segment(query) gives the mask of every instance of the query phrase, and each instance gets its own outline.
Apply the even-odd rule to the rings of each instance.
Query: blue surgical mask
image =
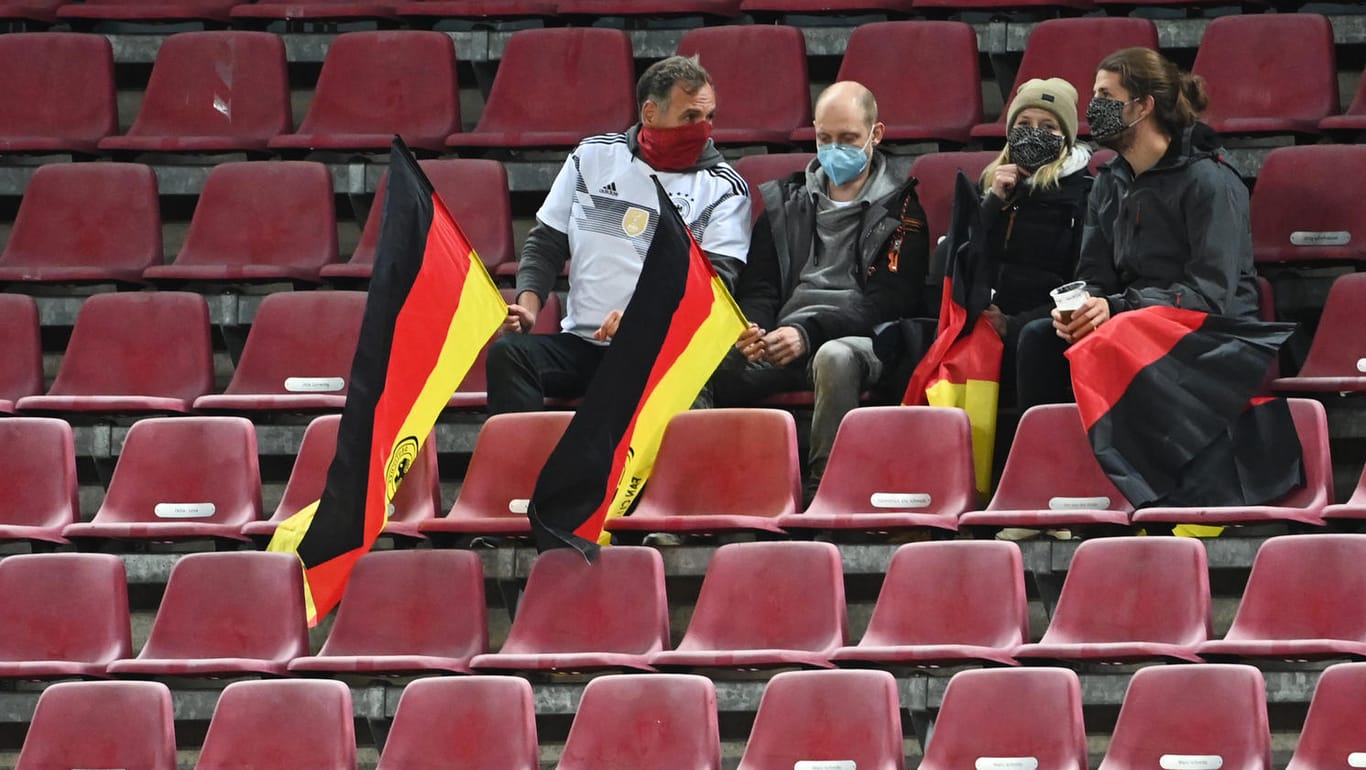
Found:
[[[857,178],[869,164],[870,156],[865,150],[871,143],[871,136],[862,148],[834,142],[817,146],[817,158],[821,167],[834,185],[841,186],[850,182]]]

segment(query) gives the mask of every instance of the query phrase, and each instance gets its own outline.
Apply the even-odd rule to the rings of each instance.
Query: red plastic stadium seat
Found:
[[[659,16],[700,15],[727,18],[739,16],[741,11],[741,0],[561,0],[557,4],[558,13],[562,16]]]
[[[1089,127],[1085,120],[1085,113],[1099,63],[1108,55],[1123,48],[1138,47],[1158,48],[1157,28],[1153,21],[1139,18],[1087,17],[1045,20],[1036,25],[1027,41],[1021,64],[1010,92],[1012,98],[1020,85],[1031,79],[1058,77],[1068,81],[1078,92],[1078,135],[1089,135]],[[997,122],[976,126],[970,134],[974,137],[1004,138],[1009,130],[1005,123],[1008,115],[1004,110]],[[966,7],[962,0],[945,0],[945,4],[955,7]],[[1020,5],[1016,2],[987,0],[992,3],[1003,5]],[[1043,0],[1035,4],[1055,5],[1066,4]],[[1089,0],[1080,0],[1089,7]]]
[[[1134,512],[1132,519],[1136,525],[1153,522],[1219,525],[1273,521],[1291,521],[1321,526],[1323,509],[1333,502],[1332,464],[1329,452],[1329,436],[1324,408],[1320,402],[1309,399],[1289,398],[1289,405],[1303,453],[1305,485],[1290,492],[1283,498],[1261,506],[1192,508],[1146,508]]]
[[[1067,9],[1075,11],[1086,11],[1095,8],[1093,0],[914,0],[913,7],[916,11],[924,13],[927,9],[945,9],[961,11],[994,11],[1001,9],[1037,8],[1042,7]]]
[[[1305,362],[1297,376],[1277,379],[1273,383],[1274,390],[1294,392],[1366,392],[1366,323],[1362,320],[1361,310],[1366,299],[1366,273],[1342,275],[1334,281],[1324,306],[1318,327]]]
[[[1349,107],[1343,115],[1332,115],[1321,120],[1319,125],[1321,129],[1325,131],[1346,133],[1366,130],[1366,76],[1359,80],[1358,89]]]
[[[761,542],[727,544],[717,550],[708,566],[688,629],[676,649],[655,654],[650,662],[658,668],[707,667],[752,669],[800,666],[831,668],[830,658],[836,649],[848,644],[841,556],[834,544],[817,542]]]
[[[1216,18],[1206,29],[1191,72],[1206,79],[1210,103],[1202,119],[1220,134],[1318,133],[1320,120],[1340,112],[1332,26],[1325,17],[1317,14],[1297,13],[1268,15],[1252,14]]]
[[[15,401],[25,396],[42,393],[44,383],[39,313],[36,302],[28,296],[0,293],[0,363],[0,413],[13,413]]]
[[[624,130],[635,121],[634,75],[631,41],[623,30],[597,28],[526,29],[512,34],[506,43],[491,91],[474,131],[450,134],[445,144],[458,148],[571,147],[587,136]],[[539,106],[554,102],[560,106],[548,112]],[[432,1],[406,5],[431,6]],[[574,94],[574,99],[564,100],[564,94]]]
[[[80,677],[103,677],[108,663],[131,655],[130,624],[125,571],[122,561],[111,554],[50,554],[16,555],[0,560],[0,611],[5,619],[6,631],[0,638],[0,677],[30,679]]]
[[[246,552],[194,553],[180,558],[173,566],[146,644],[136,658],[110,663],[108,673],[121,675],[208,676],[258,674],[283,676],[290,661],[309,653],[301,567],[297,554]]]
[[[909,175],[919,181],[916,190],[917,196],[926,213],[930,245],[932,250],[941,236],[945,235],[950,226],[955,179],[960,168],[974,183],[987,165],[1000,154],[995,151],[929,153],[918,157],[912,164]]]
[[[908,14],[912,11],[912,0],[744,0],[741,7],[745,13],[841,14],[864,12],[882,12],[901,15]]]
[[[774,180],[784,178],[792,174],[805,171],[815,157],[814,153],[767,153],[742,156],[734,162],[733,166],[746,182],[752,202],[751,208],[752,222],[756,222],[764,210],[764,203],[760,189],[762,184]]]
[[[1207,641],[1199,647],[1200,654],[1209,659],[1242,658],[1273,658],[1291,660],[1343,657],[1366,657],[1366,610],[1359,599],[1366,588],[1366,535],[1347,534],[1282,536],[1268,539],[1257,552],[1243,597],[1230,629],[1223,639]]]
[[[239,417],[171,417],[139,420],[129,429],[104,500],[92,521],[69,524],[62,533],[72,540],[111,538],[161,541],[206,538],[221,540],[246,540],[239,532],[243,524],[260,517],[262,501],[255,428],[250,421]]]
[[[1225,770],[1271,770],[1272,764],[1263,674],[1251,666],[1210,664],[1197,666],[1158,666],[1139,669],[1131,679],[1107,752],[1098,770],[1135,770],[1159,767],[1221,767]]]
[[[399,16],[432,19],[454,18],[467,19],[515,19],[527,17],[554,17],[557,10],[557,0],[420,0],[416,2],[399,3],[398,10]]]
[[[341,681],[293,680],[237,682],[227,685],[220,695],[196,765],[196,770],[293,770],[306,767],[315,770],[355,770],[357,765],[352,700],[349,688]]]
[[[391,20],[396,14],[396,2],[356,2],[352,0],[292,0],[288,2],[254,2],[237,5],[231,11],[231,17],[238,20],[251,19],[267,22],[279,20],[289,22],[312,21],[340,22],[361,19],[372,19]]]
[[[795,423],[791,413],[776,409],[738,409],[691,410],[675,415],[666,426],[649,483],[629,516],[608,519],[605,529],[610,532],[662,532],[707,533],[750,530],[780,532],[779,517],[798,511],[801,479]],[[746,458],[743,463],[730,462],[724,458]],[[726,436],[724,445],[717,443],[718,436]]]
[[[1366,469],[1363,469],[1362,474],[1350,498],[1347,503],[1327,506],[1324,512],[1324,519],[1366,519]]]
[[[1334,145],[1309,145],[1274,149],[1265,158],[1251,202],[1251,212],[1254,258],[1258,263],[1330,261],[1366,262],[1366,234],[1361,224],[1366,218],[1366,206],[1355,196],[1344,196],[1317,182],[1326,174],[1345,174],[1366,173],[1366,146]]]
[[[469,659],[488,650],[488,636],[482,564],[477,554],[469,551],[425,550],[370,551],[359,559],[348,582],[335,622],[319,655],[296,659],[288,666],[291,673],[327,673],[400,675],[447,672],[470,673]]]
[[[99,140],[116,132],[118,126],[111,43],[103,36],[72,33],[12,33],[0,36],[0,70],[6,73],[0,96],[0,152],[22,153],[95,152]]]
[[[98,281],[141,282],[143,270],[164,260],[157,180],[150,167],[137,164],[107,163],[48,164],[36,170],[26,189],[8,242],[0,256],[0,281],[33,282],[67,282]]]
[[[769,770],[792,768],[803,760],[824,766],[822,760],[843,761],[860,770],[904,770],[904,750],[896,679],[884,671],[792,671],[776,674],[766,686],[738,770]]]
[[[603,770],[607,768],[656,768],[673,767],[700,770],[721,770],[721,757],[715,688],[711,680],[701,676],[672,674],[640,674],[602,677],[590,681],[585,688],[558,765],[557,770]]]
[[[72,427],[62,419],[14,417],[0,420],[0,540],[28,540],[34,542],[64,544],[68,542],[62,535],[63,529],[79,518],[78,484]]]
[[[1039,644],[1027,644],[1015,651],[1018,659],[1052,659],[1107,663],[1125,663],[1156,660],[1201,661],[1194,649],[1209,638],[1212,624],[1206,551],[1202,543],[1190,538],[1124,537],[1084,541],[1076,551],[1048,628]]]
[[[540,770],[532,686],[525,680],[512,677],[472,676],[425,678],[408,684],[400,697],[389,734],[380,757],[377,770],[404,770],[428,765],[438,756],[447,770],[480,770],[487,767],[505,770]]]
[[[665,593],[663,560],[656,549],[622,546],[603,549],[591,564],[573,549],[557,549],[541,554],[534,563],[507,638],[498,654],[477,655],[471,664],[474,669],[567,672],[619,668],[654,671],[647,662],[651,654],[667,649],[669,642],[668,602]]]
[[[65,682],[50,685],[40,695],[15,770],[50,770],[54,768],[137,768],[141,770],[176,770],[177,763],[172,696],[166,685],[155,682]]]
[[[267,295],[259,306],[234,375],[223,394],[201,396],[194,405],[197,410],[253,411],[266,410],[286,411],[340,410],[344,404],[366,299],[365,292],[346,291],[318,292],[277,292]]]
[[[1052,528],[1095,524],[1128,525],[1132,506],[1104,472],[1096,459],[1075,404],[1051,404],[1031,407],[1021,418],[996,491],[985,511],[964,514],[959,521],[960,526],[1012,526]]]
[[[470,369],[448,401],[448,408],[466,410],[483,410],[487,405],[487,356],[489,347],[499,338],[496,333],[480,351]],[[558,294],[551,292],[547,297],[530,331],[537,334],[554,334],[561,331],[562,309]],[[511,305],[514,301],[514,289],[500,289],[503,299]],[[515,267],[515,263],[504,263],[505,266]]]
[[[963,671],[953,676],[945,691],[933,735],[918,770],[950,770],[983,765],[978,758],[989,757],[1027,758],[1054,770],[1087,770],[1088,761],[1080,682],[1074,671],[1057,668],[1025,668]]]
[[[1360,764],[1366,744],[1366,678],[1366,663],[1342,663],[1327,667],[1319,677],[1295,751],[1286,770],[1314,770],[1343,764],[1345,757],[1348,767]]]
[[[56,10],[66,0],[3,0],[0,4],[0,20],[26,22],[35,22],[39,24],[50,25],[57,23]]]
[[[269,140],[293,129],[285,52],[281,36],[272,33],[239,31],[205,31],[170,35],[160,46],[138,115],[125,136],[110,136],[99,143],[102,151],[164,152],[216,152],[265,149]]]
[[[271,149],[386,150],[397,133],[410,147],[435,152],[443,150],[446,135],[461,128],[455,46],[449,36],[441,32],[400,30],[352,32],[339,35],[328,50],[308,113],[296,133],[279,136],[269,142]]]
[[[694,28],[685,33],[678,46],[677,53],[686,56],[697,55],[713,79],[720,99],[730,96],[714,122],[712,137],[716,144],[788,144],[793,130],[811,124],[810,86],[808,82],[805,39],[797,27],[761,25],[731,25]]]
[[[59,372],[47,394],[25,397],[16,402],[17,410],[29,412],[189,412],[194,399],[214,390],[213,354],[208,304],[201,295],[182,292],[131,292],[98,294],[90,297],[81,305]]]
[[[197,21],[225,24],[228,20],[230,10],[237,0],[85,0],[81,3],[64,5],[57,10],[59,18],[68,22],[87,25],[102,21],[151,22],[174,22]]]

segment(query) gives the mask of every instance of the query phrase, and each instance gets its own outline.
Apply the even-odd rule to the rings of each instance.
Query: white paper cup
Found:
[[[1053,299],[1057,308],[1060,312],[1064,323],[1070,322],[1072,313],[1083,306],[1087,297],[1085,281],[1074,281],[1058,287],[1050,291],[1050,295]]]

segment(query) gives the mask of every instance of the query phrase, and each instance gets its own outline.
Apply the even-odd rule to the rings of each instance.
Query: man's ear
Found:
[[[653,126],[658,117],[659,108],[657,104],[651,100],[647,99],[643,104],[640,111],[640,118],[643,125]]]
[[[871,134],[872,142],[871,142],[874,147],[880,144],[884,138],[885,128],[885,124],[881,122],[876,122],[873,126]]]

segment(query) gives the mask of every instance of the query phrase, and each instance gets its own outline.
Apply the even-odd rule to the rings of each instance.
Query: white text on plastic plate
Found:
[[[1037,758],[1033,757],[980,757],[975,760],[975,770],[1037,770],[1039,764]]]
[[[1110,498],[1105,496],[1097,497],[1051,497],[1048,504],[1049,510],[1107,510],[1110,505]]]
[[[284,383],[285,390],[292,393],[339,392],[345,388],[345,379],[340,377],[287,377]]]
[[[1178,755],[1164,754],[1159,759],[1159,765],[1162,770],[1219,770],[1223,764],[1221,755]]]
[[[208,518],[214,516],[217,507],[212,503],[204,503],[159,503],[154,506],[154,515],[159,518],[175,519]]]
[[[805,760],[797,761],[794,765],[793,770],[856,770],[857,766],[855,761],[851,760],[826,760],[818,761]]]
[[[509,502],[508,509],[510,513],[526,515],[528,513],[530,500],[528,499],[511,499]]]
[[[1351,239],[1351,234],[1346,231],[1293,231],[1290,236],[1290,243],[1295,246],[1343,246],[1349,244]]]
[[[886,493],[876,492],[871,495],[870,502],[873,507],[878,508],[923,508],[929,506],[931,502],[931,495],[924,493]]]

